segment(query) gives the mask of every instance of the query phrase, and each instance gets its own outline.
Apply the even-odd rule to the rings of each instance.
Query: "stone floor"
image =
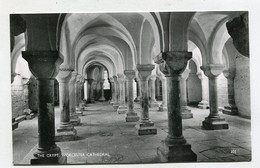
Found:
[[[107,102],[89,104],[83,116],[80,116],[82,125],[75,127],[78,135],[77,141],[57,142],[57,145],[62,149],[62,154],[67,156],[69,164],[118,163],[154,163],[159,161],[156,157],[156,149],[160,146],[160,142],[167,136],[167,112],[159,112],[154,108],[150,110],[150,117],[157,128],[157,135],[150,135],[138,136],[135,127],[135,123],[125,123],[125,114],[117,114]],[[204,110],[192,107],[190,107],[195,118],[183,120],[183,125],[184,135],[187,140],[192,146],[192,150],[197,154],[198,162],[251,161],[251,124],[250,120],[238,117],[221,114],[229,122],[229,130],[203,130],[201,127],[203,119],[208,115],[209,110]],[[13,164],[29,164],[32,157],[33,152],[37,147],[37,117],[32,120],[26,120],[20,123],[17,129],[13,131]],[[59,110],[57,106],[55,109],[56,121],[56,128],[59,122]],[[140,114],[140,105],[136,103],[135,106],[136,112]]]

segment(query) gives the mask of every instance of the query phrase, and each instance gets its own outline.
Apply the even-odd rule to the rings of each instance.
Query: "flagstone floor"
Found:
[[[57,142],[57,145],[62,149],[62,154],[67,156],[68,164],[87,164],[132,163],[155,163],[159,162],[156,156],[156,150],[160,145],[161,141],[167,136],[167,112],[157,112],[156,108],[150,108],[150,118],[155,124],[157,131],[157,135],[148,135],[138,136],[135,127],[135,123],[125,123],[125,114],[118,114],[114,111],[113,107],[106,102],[98,102],[94,104],[89,104],[80,119],[82,124],[75,127],[78,136],[76,141]],[[249,119],[245,119],[237,116],[231,116],[220,113],[229,123],[229,130],[204,130],[201,128],[202,122],[209,112],[209,110],[205,110],[192,107],[189,107],[192,111],[194,118],[183,120],[183,135],[192,146],[192,150],[197,154],[198,162],[222,162],[251,161],[251,123]],[[29,164],[33,153],[37,147],[37,117],[31,120],[26,120],[20,123],[18,128],[13,131],[13,163],[16,165],[25,164]],[[55,122],[57,127],[59,123],[59,108],[55,107],[55,113],[56,117]],[[140,114],[140,105],[135,102],[135,111]]]

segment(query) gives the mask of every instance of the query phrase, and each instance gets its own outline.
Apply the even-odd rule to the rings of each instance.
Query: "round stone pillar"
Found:
[[[180,97],[181,111],[182,119],[186,119],[193,118],[193,114],[192,114],[190,109],[188,109],[187,104],[187,98],[186,85],[186,81],[189,75],[190,71],[189,69],[185,69],[183,73],[181,74],[180,83]]]
[[[123,74],[118,74],[117,77],[118,75],[119,91],[119,106],[117,110],[117,113],[120,114],[125,114],[127,110],[127,108],[125,104],[125,78]]]
[[[159,105],[156,100],[155,97],[155,85],[156,75],[152,75],[150,76],[151,84],[151,95],[150,106],[151,108],[158,107],[159,107]]]
[[[100,82],[100,87],[101,91],[100,89],[101,93],[101,98],[100,96],[99,101],[105,101],[106,100],[104,96],[104,91],[103,86],[105,79],[101,79]]]
[[[202,73],[204,72],[201,72],[197,74],[199,79],[201,80],[202,95],[202,99],[200,103],[199,101],[198,107],[202,109],[206,109],[209,108],[208,97],[209,93],[208,92],[209,88],[208,90],[208,81],[207,77]]]
[[[55,64],[58,58],[58,51],[22,51],[22,57],[28,62],[29,68],[32,74],[37,78],[38,90],[38,114],[39,112],[38,119],[38,146],[37,150],[34,154],[35,158],[31,159],[31,164],[53,164],[66,163],[66,157],[62,156],[61,153],[60,148],[56,145],[55,140],[55,131],[54,94],[54,78],[57,74]]]
[[[163,76],[161,76],[160,79],[162,82],[162,102],[160,106],[159,107],[158,111],[162,112],[167,110],[167,87],[166,78]]]
[[[113,105],[113,107],[116,111],[118,109],[119,105],[119,99],[118,101],[119,97],[119,84],[117,78],[118,80],[117,76],[113,76],[114,82],[115,96],[115,101]]]
[[[58,73],[57,79],[59,83],[59,99],[60,119],[60,123],[57,129],[56,138],[57,141],[71,140],[75,140],[76,138],[76,130],[75,130],[73,125],[70,123],[70,119],[69,94],[69,83],[71,76],[71,71],[72,73],[73,69],[71,69],[67,66],[61,66],[59,70],[59,75]]]
[[[93,94],[93,85],[92,85],[94,81],[94,79],[89,79],[91,78],[87,79],[88,88],[87,86],[88,91],[88,95],[87,102],[90,103],[94,103]]]
[[[72,72],[71,77],[69,84],[69,96],[70,112],[70,120],[71,124],[75,126],[80,124],[80,119],[76,113],[75,102],[76,97],[75,96],[75,84],[77,76],[77,72],[73,71],[75,72]]]
[[[167,90],[168,94],[167,98],[168,100],[167,104],[168,108],[168,134],[165,140],[162,141],[162,146],[157,149],[157,154],[161,160],[165,160],[169,162],[192,161],[196,161],[197,158],[195,153],[191,149],[191,145],[187,143],[183,135],[182,126],[181,105],[180,94],[180,82],[182,73],[185,69],[187,65],[187,61],[192,58],[192,53],[184,51],[170,51],[156,57],[156,63],[160,64],[160,70],[164,73],[167,80]]]
[[[135,114],[134,108],[134,104],[133,89],[133,81],[135,77],[135,71],[133,70],[125,70],[124,73],[126,77],[127,81],[127,96],[128,100],[127,102],[128,106],[126,116],[126,122],[135,122],[139,120],[139,115],[138,117],[136,112]]]
[[[205,129],[211,130],[220,129],[228,129],[228,124],[225,120],[225,119],[220,117],[219,115],[218,108],[218,97],[217,82],[217,78],[222,72],[224,70],[225,66],[220,64],[211,64],[207,65],[201,66],[201,68],[209,79],[209,96],[210,113],[208,117],[207,116],[203,122],[202,122],[204,130]]]
[[[137,75],[136,79],[137,89],[137,96],[134,101],[136,102],[140,102],[142,96],[141,93],[141,86],[139,77]]]
[[[114,104],[115,100],[115,90],[114,81],[113,77],[110,77],[109,80],[110,84],[111,88],[110,86],[111,94],[111,99],[109,103],[112,104]]]
[[[228,88],[228,105],[224,106],[223,112],[224,114],[233,115],[238,115],[238,110],[236,106],[235,100],[234,87],[235,70],[235,69],[233,70],[224,70],[223,73],[226,78],[227,78]]]
[[[154,124],[149,118],[149,106],[148,87],[148,80],[150,76],[153,69],[154,69],[155,65],[150,64],[146,64],[144,65],[138,64],[137,67],[138,73],[139,75],[142,95],[141,100],[141,120],[136,126],[138,133],[138,135],[144,135],[153,134],[157,134],[157,130],[154,125]]]
[[[76,79],[75,86],[75,96],[76,110],[81,110],[79,109],[80,99],[80,85],[81,75],[78,74]]]

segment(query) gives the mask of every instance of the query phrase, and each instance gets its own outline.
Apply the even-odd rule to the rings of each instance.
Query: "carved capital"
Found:
[[[89,79],[91,78],[87,79],[86,79],[89,85],[91,85],[93,83],[94,79]]]
[[[53,78],[57,75],[58,71],[56,66],[56,62],[58,59],[59,58],[58,51],[22,51],[22,57],[28,62],[29,68],[31,72],[36,78],[46,79],[50,78],[49,79]]]
[[[241,15],[226,23],[226,26],[229,34],[232,38],[233,39],[233,43],[236,49],[243,55],[247,57],[249,57],[249,41],[248,24],[248,14],[246,13],[242,15]]]
[[[192,58],[192,54],[191,52],[183,51],[169,51],[161,54],[156,57],[156,64],[157,62],[162,73],[163,73],[167,76],[177,76],[181,74],[185,69],[187,65],[187,61]]]
[[[185,69],[183,73],[181,74],[181,78],[185,80],[187,79],[190,73],[190,69]]]
[[[112,77],[110,77],[109,80],[110,83],[114,83],[114,78]]]
[[[148,80],[150,76],[152,71],[155,67],[155,65],[151,64],[147,64],[143,65],[139,64],[135,67],[137,68],[140,80]]]
[[[220,75],[223,71],[225,67],[225,65],[219,64],[208,64],[210,65],[205,65],[200,67],[201,70],[203,70],[205,75],[209,78],[214,78]]]
[[[155,81],[157,76],[155,75],[151,75],[150,78],[152,81]]]
[[[59,69],[59,72],[56,78],[59,82],[70,82],[68,81],[72,78],[71,77],[73,70],[69,65],[61,65]]]
[[[119,83],[124,83],[125,82],[125,78],[124,74],[117,74],[118,78],[119,79],[117,79]]]
[[[128,81],[129,80],[133,80],[135,77],[135,71],[133,70],[125,70],[124,73]]]
[[[235,77],[235,71],[236,70],[227,69],[223,70],[223,72],[224,76],[228,79],[234,79]]]

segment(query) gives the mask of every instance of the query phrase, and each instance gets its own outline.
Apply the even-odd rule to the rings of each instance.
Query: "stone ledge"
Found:
[[[24,121],[26,119],[26,115],[22,115],[20,116],[16,118],[15,117],[15,121],[19,123],[20,122]]]
[[[125,117],[126,122],[135,122],[139,121],[140,118],[141,117],[137,116],[136,112],[134,116],[134,114],[128,115],[126,115],[126,119]]]
[[[154,125],[154,123],[150,122],[148,123],[139,123],[135,126],[137,130],[138,135],[150,135],[157,134],[157,130]]]

